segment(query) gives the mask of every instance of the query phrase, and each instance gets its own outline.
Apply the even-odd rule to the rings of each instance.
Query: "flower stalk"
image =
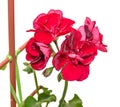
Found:
[[[37,94],[39,97],[39,88],[37,78],[35,70],[33,70],[34,78],[36,89]]]
[[[54,42],[55,45],[58,51],[59,51],[59,47],[57,42],[57,38]]]
[[[16,79],[18,91],[19,97],[21,104],[23,102],[22,93],[21,85],[20,76],[18,63],[17,58],[16,59]]]
[[[68,81],[65,81],[63,93],[61,98],[59,102],[59,106],[57,107],[62,107],[62,105],[64,101],[68,87]]]

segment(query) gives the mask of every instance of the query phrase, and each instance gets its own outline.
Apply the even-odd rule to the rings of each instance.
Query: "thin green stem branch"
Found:
[[[21,82],[20,77],[18,64],[17,60],[17,56],[16,58],[16,78],[18,91],[19,97],[22,104],[23,100],[22,95]]]
[[[39,96],[39,88],[37,78],[36,73],[33,69],[34,79],[36,87],[36,91],[38,96]]]
[[[48,104],[50,103],[46,103],[46,107],[48,107]]]
[[[20,105],[20,103],[18,98],[16,94],[16,90],[15,92],[14,88],[10,82],[10,90],[15,100],[15,101],[18,105],[19,107]]]
[[[18,51],[17,49],[15,53],[16,57],[16,78],[18,91],[20,101],[21,105],[23,101],[22,95],[22,91],[21,84],[20,75],[18,63],[18,55],[19,55],[21,51],[18,49]]]
[[[68,81],[65,81],[65,83],[63,93],[61,98],[59,102],[59,106],[57,107],[61,107],[64,101],[68,87]]]
[[[54,43],[58,51],[59,51],[59,47],[56,39],[54,42]]]
[[[53,58],[55,54],[55,52],[51,45],[49,45],[49,46],[52,51],[51,57],[52,56]]]

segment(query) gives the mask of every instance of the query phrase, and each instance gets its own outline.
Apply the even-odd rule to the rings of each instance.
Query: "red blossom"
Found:
[[[34,21],[33,24],[34,29],[29,31],[34,31],[34,38],[31,38],[28,43],[26,47],[26,53],[27,51],[26,59],[31,62],[30,63],[32,67],[36,70],[40,70],[44,68],[46,65],[51,54],[51,50],[48,46],[51,42],[56,40],[58,36],[65,35],[67,35],[65,40],[63,42],[60,49],[55,55],[52,60],[53,66],[57,70],[63,69],[62,70],[62,76],[64,80],[71,81],[78,80],[76,81],[81,81],[87,78],[89,74],[89,67],[91,63],[94,59],[97,54],[97,50],[100,50],[104,52],[107,52],[106,46],[102,42],[102,35],[99,31],[98,27],[95,26],[96,22],[91,20],[90,18],[86,17],[86,19],[83,26],[80,26],[78,30],[77,30],[71,27],[75,23],[73,20],[63,17],[63,15],[62,11],[58,10],[50,10],[47,14],[43,13],[37,16]]]
[[[33,69],[38,70],[39,70],[43,69],[46,65],[46,63],[47,63],[49,58],[51,54],[51,50],[48,46],[48,45],[41,43],[36,42],[34,38],[31,38],[27,44],[26,47],[26,51],[27,53],[26,58],[29,62],[30,60],[30,63],[33,68]]]
[[[83,26],[80,26],[78,30],[80,31],[82,35],[82,39],[81,40],[85,41],[89,41],[95,44],[98,49],[104,52],[107,52],[106,45],[103,44],[102,41],[103,36],[100,32],[97,26],[95,26],[96,22],[94,21],[90,21],[92,20],[88,17],[86,17],[85,22]]]
[[[67,33],[71,32],[72,26],[75,22],[73,20],[63,17],[63,15],[62,11],[58,10],[50,10],[47,14],[43,13],[37,16],[34,21],[33,24],[33,26],[35,30],[31,30],[35,32],[34,37],[37,40],[35,41],[41,42],[47,44],[48,44],[55,40],[56,38],[56,37],[67,34]]]
[[[75,80],[80,81],[81,81],[87,78],[89,74],[89,65],[94,59],[97,54],[97,49],[95,45],[91,42],[85,41],[81,41],[81,35],[79,31],[75,30],[73,30],[73,31],[70,35],[69,34],[63,42],[61,46],[61,48],[59,52],[57,53],[53,59],[53,65],[56,69],[57,70],[61,70],[59,69],[63,68],[62,71],[62,75],[63,79],[71,81]]]

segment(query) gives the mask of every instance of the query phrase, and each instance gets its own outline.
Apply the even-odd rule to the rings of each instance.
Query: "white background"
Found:
[[[120,107],[120,62],[120,34],[120,15],[119,11],[120,9],[119,0],[15,0],[15,26],[16,50],[20,46],[32,36],[32,33],[27,33],[26,30],[32,28],[32,23],[35,17],[39,14],[43,12],[47,13],[51,9],[59,9],[63,11],[63,15],[76,21],[75,28],[77,28],[84,23],[84,20],[86,16],[90,17],[92,20],[96,20],[96,23],[104,37],[103,36],[104,43],[108,45],[108,52],[106,53],[100,52],[91,65],[90,69],[90,73],[89,77],[85,80],[81,82],[70,82],[66,98],[68,100],[73,97],[74,93],[77,93],[83,101],[84,107]],[[7,0],[0,0],[0,62],[5,58],[8,52],[8,40],[7,17]],[[4,71],[0,71],[0,107],[10,107],[9,94],[9,72],[8,68]],[[19,60],[21,80],[22,84],[23,98],[30,94],[35,87],[33,80],[33,75],[29,75],[22,71],[23,67],[24,69],[23,63],[25,60],[25,50],[19,56]],[[63,85],[63,81],[59,83],[55,80],[58,72],[54,70],[51,77],[45,79],[41,74],[41,72],[37,72],[39,83],[52,89],[54,94],[57,94],[58,100],[61,96]],[[58,103],[51,103],[49,107],[57,107]]]

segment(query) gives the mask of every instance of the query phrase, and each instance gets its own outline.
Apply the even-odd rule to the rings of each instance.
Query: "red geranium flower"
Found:
[[[71,81],[76,80],[81,81],[87,78],[89,74],[89,65],[94,59],[97,54],[97,49],[95,45],[91,42],[87,41],[81,41],[81,35],[79,31],[75,30],[73,30],[73,32],[69,35],[68,35],[63,43],[62,43],[60,51],[57,53],[53,59],[53,65],[56,69],[57,70],[61,70],[59,69],[63,68],[62,71],[62,75],[63,79]]]
[[[40,70],[44,68],[46,66],[46,62],[47,63],[49,58],[51,54],[51,50],[48,46],[48,45],[41,43],[36,42],[34,38],[31,38],[27,44],[26,47],[26,51],[27,53],[26,58],[29,62],[30,61],[31,66],[36,70]]]
[[[86,41],[90,41],[96,45],[98,49],[104,52],[107,52],[106,45],[103,44],[102,41],[103,36],[99,31],[98,27],[95,26],[96,22],[95,21],[91,21],[91,19],[87,17],[86,18],[84,25],[85,26],[80,26],[78,30],[80,31],[82,35],[82,39],[80,40]]]
[[[50,10],[47,14],[43,13],[37,16],[34,21],[33,24],[33,26],[35,30],[32,30],[35,32],[34,37],[36,40],[37,41],[47,44],[48,44],[56,39],[56,37],[62,35],[66,34],[70,32],[72,28],[72,26],[75,22],[73,20],[63,17],[63,15],[62,11],[58,10]]]

